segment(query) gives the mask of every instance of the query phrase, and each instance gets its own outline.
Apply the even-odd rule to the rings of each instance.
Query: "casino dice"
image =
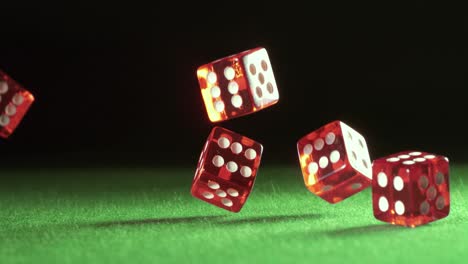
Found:
[[[249,114],[273,105],[279,101],[279,94],[268,54],[265,48],[259,47],[254,49],[249,50],[223,58],[199,67],[197,71],[197,75],[203,99],[209,119],[213,122],[217,122]]]
[[[245,203],[253,187],[260,162],[263,148],[261,144],[253,140],[229,130],[219,127],[214,127],[209,135],[201,154],[192,184],[191,193],[194,197],[229,211],[235,212],[239,212]]]
[[[372,175],[372,166],[366,142],[363,136],[346,124],[340,121],[334,121],[312,132],[300,139],[297,143],[297,150],[304,180],[306,187],[313,193],[330,203],[335,203],[339,202],[371,185]]]
[[[414,227],[447,217],[449,213],[450,207],[449,176],[449,162],[446,157],[418,151],[406,151],[375,160],[373,163],[373,170],[374,180],[372,186],[372,196],[374,216],[379,220],[393,224],[405,226]]]
[[[0,137],[6,138],[10,136],[16,128],[30,107],[34,99],[33,95],[22,87],[5,73],[0,70]]]

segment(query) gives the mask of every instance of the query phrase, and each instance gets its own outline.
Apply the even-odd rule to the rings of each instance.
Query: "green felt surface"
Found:
[[[451,182],[451,213],[446,219],[413,229],[394,226],[375,220],[372,213],[370,188],[338,204],[330,205],[310,193],[304,187],[299,169],[294,167],[265,167],[260,169],[254,190],[241,212],[236,214],[228,212],[191,197],[189,191],[194,169],[157,169],[151,168],[121,169],[47,169],[1,170],[0,199],[0,263],[226,263],[466,263],[468,259],[468,167],[452,165]]]

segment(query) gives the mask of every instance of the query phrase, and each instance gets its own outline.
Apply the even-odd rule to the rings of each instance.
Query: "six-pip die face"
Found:
[[[271,63],[267,52],[265,48],[259,47],[254,49],[249,50],[223,58],[217,60],[199,67],[197,71],[197,75],[203,99],[210,122],[218,122],[250,114],[278,103],[279,95]]]
[[[375,160],[373,164],[373,173],[374,177],[372,187],[374,216],[379,220],[393,224],[411,227],[415,227],[447,217],[450,211],[449,168],[449,161],[446,157],[425,152],[417,151],[405,151]]]
[[[30,107],[34,99],[33,95],[10,77],[6,74],[0,70],[0,136],[4,138],[8,138],[12,134],[19,124]]]

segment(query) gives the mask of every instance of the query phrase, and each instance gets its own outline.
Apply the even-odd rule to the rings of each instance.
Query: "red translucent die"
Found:
[[[15,81],[10,77],[1,71],[0,72],[0,137],[6,138],[10,136],[14,131],[19,124],[30,107],[34,99],[33,95],[22,87]]]
[[[300,139],[297,144],[297,148],[301,167],[305,184],[310,191],[330,203],[335,203],[339,202],[371,185],[372,173],[371,163],[366,142],[363,136],[349,126],[340,121],[334,121],[314,131]]]
[[[199,67],[197,71],[197,75],[203,99],[209,119],[213,122],[217,122],[249,114],[265,108],[277,103],[279,99],[279,95],[271,64],[266,49],[259,47],[220,59]]]
[[[425,224],[448,216],[450,208],[449,177],[449,162],[446,157],[418,151],[406,151],[375,160],[373,163],[373,172],[374,178],[372,186],[373,211],[376,218],[382,221],[398,225],[413,227]]]
[[[204,147],[200,157],[191,188],[191,194],[195,197],[214,205],[233,212],[239,212],[245,203],[253,187],[260,162],[263,149],[262,145],[244,136],[220,127],[215,127],[211,132]]]

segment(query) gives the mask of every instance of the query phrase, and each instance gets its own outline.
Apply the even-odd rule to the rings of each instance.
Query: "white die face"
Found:
[[[278,101],[279,95],[271,64],[269,58],[267,51],[263,48],[259,50],[247,55],[243,57],[243,62],[245,69],[246,75],[254,102],[255,106],[259,108],[272,103]]]
[[[340,122],[342,133],[346,151],[348,161],[353,168],[362,174],[372,180],[372,166],[366,142],[363,136],[355,130],[344,123]]]

